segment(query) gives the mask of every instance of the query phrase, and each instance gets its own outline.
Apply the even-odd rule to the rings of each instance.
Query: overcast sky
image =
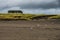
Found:
[[[40,13],[53,14],[60,13],[60,0],[0,0],[0,12],[7,12],[9,10],[21,10],[25,13]]]

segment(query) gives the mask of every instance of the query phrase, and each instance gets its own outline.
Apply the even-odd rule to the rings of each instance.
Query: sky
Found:
[[[60,0],[0,0],[0,12],[3,13],[7,13],[9,9],[10,10],[21,10],[25,13],[29,13],[40,14],[44,13],[45,14],[59,14],[60,12]]]

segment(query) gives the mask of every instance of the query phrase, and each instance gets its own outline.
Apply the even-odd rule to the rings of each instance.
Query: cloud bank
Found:
[[[25,13],[44,13],[51,14],[60,13],[60,0],[0,0],[0,12],[7,12],[9,10],[21,10]]]

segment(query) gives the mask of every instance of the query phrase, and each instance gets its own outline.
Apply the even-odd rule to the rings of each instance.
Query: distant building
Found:
[[[20,10],[9,10],[8,13],[24,13]]]

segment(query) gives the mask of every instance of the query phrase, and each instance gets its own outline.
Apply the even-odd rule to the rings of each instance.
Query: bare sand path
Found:
[[[0,21],[0,40],[60,40],[60,23],[59,25],[60,22],[51,21],[53,22],[49,21]]]

